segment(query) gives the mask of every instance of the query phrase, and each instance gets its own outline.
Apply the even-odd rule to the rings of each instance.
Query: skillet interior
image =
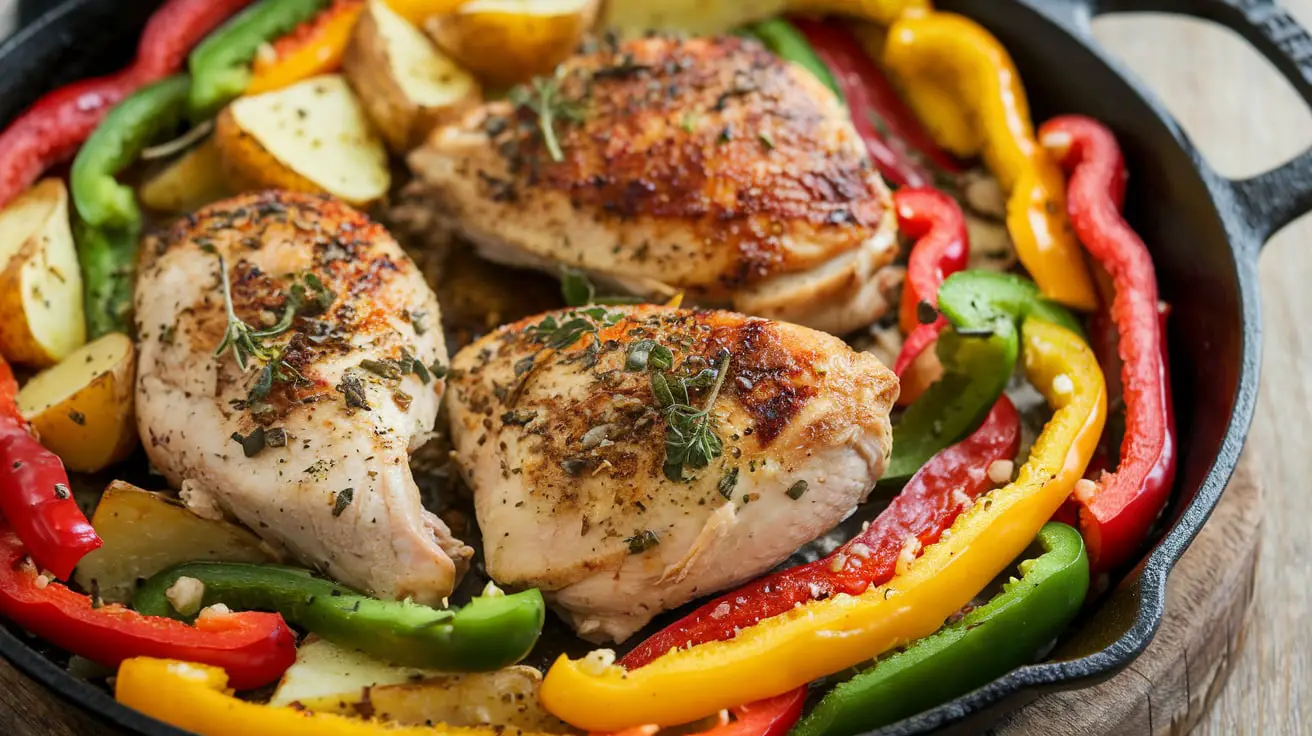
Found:
[[[1230,189],[1205,166],[1166,113],[1076,34],[1072,35],[1023,2],[992,0],[944,0],[938,5],[979,19],[1006,44],[1019,66],[1039,121],[1062,111],[1086,113],[1109,123],[1122,142],[1132,174],[1127,209],[1130,219],[1148,243],[1156,260],[1163,296],[1175,306],[1170,331],[1181,461],[1167,536],[1058,654],[1064,662],[1028,667],[958,700],[883,730],[887,733],[912,733],[949,724],[972,733],[1043,689],[1065,687],[1110,674],[1127,664],[1147,643],[1162,614],[1166,574],[1210,512],[1234,466],[1251,414],[1257,375],[1257,313],[1253,247],[1232,248],[1231,243],[1246,243],[1250,234],[1238,226]],[[72,0],[0,46],[0,120],[8,121],[42,92],[65,82],[119,67],[130,55],[138,30],[156,2],[122,4],[113,0]],[[119,706],[101,690],[71,676],[7,629],[0,629],[0,651],[25,671],[63,695],[120,725],[150,734],[182,733]]]

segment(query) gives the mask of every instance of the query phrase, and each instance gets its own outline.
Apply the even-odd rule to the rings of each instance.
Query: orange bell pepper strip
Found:
[[[890,25],[905,14],[925,13],[933,10],[932,0],[788,0],[787,11],[791,13],[822,15],[843,15],[869,20],[884,26]]]
[[[1008,194],[1007,224],[1020,259],[1045,296],[1075,309],[1091,310],[1097,307],[1096,292],[1067,215],[1064,176],[1054,160],[1037,142],[1025,91],[1012,59],[999,41],[980,25],[958,14],[938,12],[903,15],[890,29],[884,51],[884,63],[901,82],[909,103],[941,146],[961,157],[980,155]]]
[[[331,714],[315,713],[294,708],[262,705],[233,697],[224,671],[216,667],[166,659],[136,658],[124,661],[119,667],[115,687],[115,697],[119,702],[156,719],[201,736],[511,736],[513,729],[446,726],[442,725],[407,727]],[[533,736],[526,732],[519,732],[518,736]]]
[[[432,17],[449,14],[458,9],[466,0],[386,0],[387,5],[395,12],[411,23],[417,25],[422,25],[425,20]]]
[[[673,651],[632,672],[606,662],[606,656],[596,652],[581,660],[560,657],[547,674],[540,695],[547,710],[574,726],[593,731],[614,731],[642,724],[672,725],[692,721],[726,708],[778,695],[933,633],[1020,555],[1073,490],[1098,444],[1106,416],[1106,386],[1095,356],[1079,335],[1031,316],[1021,327],[1026,377],[1043,394],[1054,411],[1014,482],[981,498],[914,562],[886,583],[855,596],[844,594],[799,606],[741,631],[735,638]]]
[[[332,5],[272,44],[273,54],[257,54],[252,66],[251,81],[246,90],[247,94],[257,94],[283,88],[314,76],[334,71],[339,68],[354,28],[364,7],[364,0],[335,0]]]

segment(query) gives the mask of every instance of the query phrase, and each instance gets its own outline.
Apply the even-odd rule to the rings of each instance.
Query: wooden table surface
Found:
[[[1258,413],[1250,440],[1259,449],[1265,486],[1265,519],[1254,611],[1246,641],[1223,692],[1196,734],[1312,734],[1312,562],[1307,520],[1312,517],[1312,495],[1305,484],[1312,475],[1312,396],[1312,325],[1304,316],[1312,313],[1312,219],[1304,218],[1277,235],[1264,253],[1260,269],[1265,322],[1264,363]],[[1105,17],[1094,22],[1097,38],[1156,91],[1215,168],[1229,177],[1251,176],[1279,164],[1312,144],[1312,117],[1287,84],[1267,62],[1230,31],[1209,24],[1156,15]],[[1282,0],[1305,26],[1312,24],[1312,0]]]
[[[1250,441],[1259,447],[1266,494],[1266,513],[1255,608],[1246,641],[1223,692],[1196,734],[1312,734],[1312,628],[1306,623],[1312,614],[1312,537],[1306,526],[1312,515],[1312,495],[1305,484],[1312,468],[1312,369],[1312,328],[1304,317],[1312,312],[1312,219],[1303,219],[1277,235],[1261,262],[1262,299],[1266,322],[1264,368],[1258,415]],[[1233,33],[1207,24],[1154,15],[1101,18],[1094,24],[1100,41],[1154,88],[1211,162],[1221,173],[1236,177],[1252,175],[1276,165],[1312,144],[1312,117],[1277,73]],[[0,721],[21,734],[43,733],[41,709],[66,710],[62,704],[46,702],[30,710],[4,707],[17,701],[41,702],[13,691],[37,689],[0,662],[0,680],[9,684],[0,701]],[[1312,0],[1283,0],[1306,25],[1312,25]],[[74,733],[89,724],[73,715]]]

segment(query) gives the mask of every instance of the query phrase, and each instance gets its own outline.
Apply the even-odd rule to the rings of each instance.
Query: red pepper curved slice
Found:
[[[32,435],[16,404],[17,384],[7,363],[0,359],[0,513],[30,551],[37,565],[61,578],[67,578],[83,555],[101,546],[102,542],[72,496],[66,471],[59,457],[42,446]]]
[[[899,318],[902,330],[908,334],[892,368],[901,380],[915,359],[934,343],[948,322],[940,315],[932,323],[921,324],[918,315],[921,302],[936,308],[938,289],[949,275],[965,269],[968,264],[969,244],[964,214],[954,199],[934,189],[902,189],[894,193],[894,202],[901,232],[916,240],[911,250],[903,292]],[[917,398],[907,381],[898,404],[909,404]]]
[[[935,179],[935,168],[952,174],[960,171],[960,165],[936,144],[916,117],[901,99],[889,79],[867,53],[859,40],[839,22],[790,17],[790,21],[807,38],[816,52],[830,69],[843,91],[855,128],[866,143],[872,157],[883,176],[896,186],[922,187],[932,185]]]
[[[994,406],[980,427],[966,439],[939,452],[915,475],[870,526],[826,558],[766,576],[708,602],[680,620],[647,639],[619,661],[629,669],[640,667],[673,649],[732,637],[736,630],[784,612],[799,604],[841,593],[856,595],[893,577],[906,540],[914,535],[922,546],[934,543],[976,496],[990,488],[986,470],[994,461],[1013,459],[1018,451],[1020,436],[1019,416],[1010,401],[1003,395]]]
[[[1062,116],[1050,121],[1040,129],[1040,141],[1069,173],[1068,208],[1074,231],[1089,252],[1111,276],[1115,292],[1109,313],[1116,324],[1125,410],[1125,435],[1116,472],[1100,474],[1096,491],[1087,497],[1075,499],[1080,508],[1080,523],[1094,572],[1107,572],[1129,558],[1143,543],[1147,533],[1166,504],[1175,475],[1177,456],[1167,354],[1154,267],[1146,246],[1120,214],[1127,174],[1122,154],[1112,133],[1100,123],[1082,116]]]
[[[180,70],[191,48],[222,22],[253,0],[169,0],[151,15],[141,36],[134,65],[114,74],[76,82],[46,94],[14,120],[0,135],[0,207],[4,206],[34,183],[47,168],[72,157],[112,107],[137,88],[159,80]]]
[[[295,661],[295,636],[279,614],[245,612],[202,618],[193,626],[173,619],[145,616],[119,605],[95,606],[89,597],[75,592],[57,582],[40,582],[36,569],[26,562],[26,552],[17,535],[0,522],[0,612],[21,627],[63,649],[111,668],[124,660],[139,656],[184,660],[217,666],[225,669],[235,690],[251,689],[274,682]]]

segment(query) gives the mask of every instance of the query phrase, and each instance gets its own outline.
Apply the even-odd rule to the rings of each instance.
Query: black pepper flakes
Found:
[[[70,409],[68,413],[69,419],[79,426],[85,426],[86,422],[86,418],[85,414],[79,411]]]
[[[71,492],[68,486],[63,483],[54,483],[54,489],[55,495],[57,499],[64,500],[71,498]]]

